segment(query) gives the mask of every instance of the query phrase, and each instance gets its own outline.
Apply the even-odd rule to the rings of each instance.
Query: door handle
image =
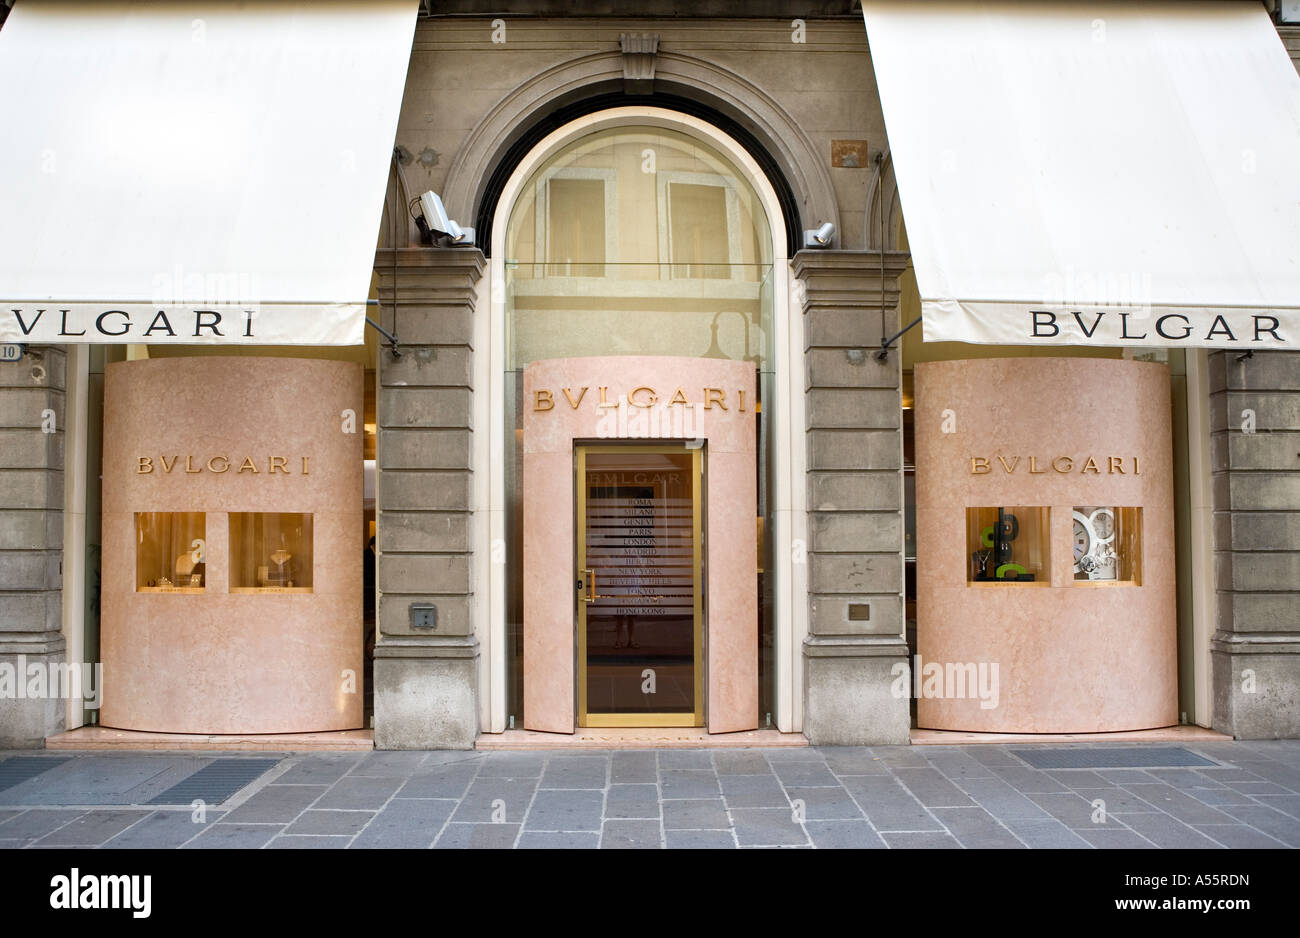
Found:
[[[595,572],[593,568],[583,568],[581,571],[584,577],[586,585],[586,594],[582,596],[582,601],[589,604],[595,602],[598,597],[596,593]]]

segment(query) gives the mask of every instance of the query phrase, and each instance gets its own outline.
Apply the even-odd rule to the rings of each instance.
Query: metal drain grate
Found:
[[[68,758],[59,758],[28,756],[17,756],[0,761],[0,791],[13,787],[29,780],[51,769],[70,761]]]
[[[1127,747],[1123,748],[1040,748],[1011,750],[1013,754],[1038,769],[1154,768],[1165,767],[1212,766],[1218,763],[1179,747]]]
[[[198,800],[208,804],[220,804],[278,764],[280,760],[265,758],[221,758],[214,761],[150,800],[149,804],[180,805],[189,805]]]

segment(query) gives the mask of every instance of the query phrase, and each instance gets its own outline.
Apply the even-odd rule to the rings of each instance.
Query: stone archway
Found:
[[[654,93],[685,99],[703,106],[751,134],[790,189],[799,222],[794,231],[827,221],[840,225],[839,212],[830,175],[821,155],[796,120],[761,89],[737,75],[710,62],[678,53],[660,52],[653,59],[653,80],[636,84],[637,94]],[[495,196],[488,191],[492,168],[500,165],[513,146],[551,115],[579,101],[624,92],[629,76],[628,54],[613,52],[580,57],[535,75],[502,98],[473,130],[450,167],[442,195],[450,213],[457,218],[480,218],[484,200]]]

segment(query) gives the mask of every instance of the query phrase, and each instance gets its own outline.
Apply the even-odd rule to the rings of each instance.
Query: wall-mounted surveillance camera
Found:
[[[815,230],[804,230],[803,247],[818,249],[830,247],[833,241],[836,229],[835,225],[828,221]]]
[[[422,240],[426,244],[440,243],[444,245],[473,246],[475,242],[475,233],[473,228],[462,227],[449,217],[441,199],[434,191],[427,191],[419,197],[420,214],[415,216]]]

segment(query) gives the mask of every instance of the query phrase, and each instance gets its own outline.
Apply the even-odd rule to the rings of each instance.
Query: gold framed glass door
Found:
[[[603,445],[576,447],[577,661],[578,726],[682,727],[703,725],[702,535],[701,502],[702,449],[676,445]]]

